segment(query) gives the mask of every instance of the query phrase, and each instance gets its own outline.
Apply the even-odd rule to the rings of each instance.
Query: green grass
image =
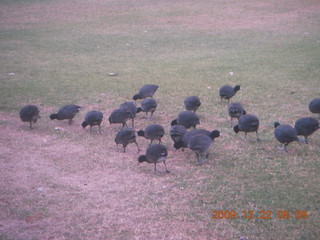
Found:
[[[278,143],[273,138],[273,122],[278,121],[292,125],[297,118],[310,115],[307,107],[310,100],[319,96],[320,77],[320,32],[318,26],[320,15],[314,11],[296,21],[288,17],[281,30],[259,27],[215,30],[208,31],[194,27],[185,28],[173,23],[154,24],[154,17],[164,19],[168,17],[188,18],[193,15],[201,14],[200,5],[208,15],[210,9],[233,8],[236,2],[241,10],[238,17],[245,18],[247,11],[255,9],[257,19],[261,13],[276,16],[312,6],[317,1],[283,1],[279,4],[275,2],[263,5],[264,1],[252,1],[244,3],[235,1],[223,1],[192,4],[188,7],[188,1],[175,9],[170,9],[170,2],[162,3],[143,1],[136,6],[127,1],[109,1],[112,11],[92,17],[87,22],[79,15],[79,21],[59,23],[42,19],[38,22],[24,21],[16,28],[6,22],[0,26],[0,111],[15,113],[25,104],[35,103],[44,108],[55,107],[70,103],[88,106],[94,105],[109,111],[124,101],[129,100],[142,84],[153,83],[162,86],[156,94],[160,111],[167,114],[161,123],[168,127],[170,122],[183,108],[183,99],[189,95],[199,95],[203,103],[199,111],[202,124],[207,128],[218,128],[225,135],[217,140],[209,166],[193,167],[194,157],[191,153],[187,159],[189,171],[167,179],[175,188],[196,193],[195,198],[184,201],[186,211],[181,212],[181,216],[193,221],[202,221],[205,230],[214,231],[221,240],[230,235],[235,239],[245,235],[248,239],[319,239],[319,196],[320,156],[319,132],[311,136],[310,146],[291,144],[289,153],[281,153],[275,149]],[[250,141],[242,141],[233,133],[226,115],[226,104],[220,105],[217,91],[224,84],[240,84],[243,88],[234,99],[243,103],[247,111],[260,117],[262,143]],[[279,211],[307,210],[310,215],[307,220],[297,219],[280,220],[273,215],[273,220],[257,219],[211,220],[213,210],[235,210],[239,213],[251,210],[257,213],[262,210]],[[1,1],[0,6],[12,9],[27,7],[43,1]],[[144,205],[155,204],[156,208],[165,208],[165,203],[152,194],[142,200]],[[133,233],[122,229],[118,239],[132,237]],[[109,72],[117,72],[119,77],[108,77]],[[163,217],[175,219],[177,212]],[[101,99],[102,94],[106,94],[101,103],[97,103],[96,99]],[[72,138],[72,136],[61,134],[61,138]],[[169,157],[174,165],[175,156]],[[201,176],[200,181],[192,175]],[[0,235],[7,239],[11,236]],[[54,1],[58,5],[63,1]],[[69,229],[78,229],[77,225]],[[235,72],[232,77],[228,72]],[[67,238],[72,239],[72,233]]]

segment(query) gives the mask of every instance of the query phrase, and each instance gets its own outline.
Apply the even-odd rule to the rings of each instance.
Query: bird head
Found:
[[[133,101],[134,99],[135,101],[139,99],[140,99],[140,95],[139,94],[135,94],[133,97]]]
[[[213,140],[218,137],[220,137],[220,131],[216,130],[213,130],[210,134],[210,138]]]
[[[58,114],[51,114],[50,117],[51,120],[58,119]]]
[[[234,132],[237,134],[240,130],[239,131],[239,126],[237,125],[235,126],[234,127]]]
[[[176,125],[178,125],[177,119],[175,119],[171,122],[171,126]]]
[[[139,130],[138,132],[137,130],[137,135],[140,136],[145,136],[145,134],[144,130]]]
[[[279,122],[274,122],[274,128],[278,127],[280,124]]]
[[[80,125],[84,128],[89,125],[88,124],[86,121],[85,121]]]
[[[174,147],[175,149],[179,149],[183,147],[184,146],[184,142],[183,141],[179,141],[175,143],[174,142]]]
[[[138,162],[141,163],[147,161],[146,155],[140,155],[138,158]]]
[[[241,89],[240,85],[236,85],[234,88],[235,93],[236,92],[240,90]]]

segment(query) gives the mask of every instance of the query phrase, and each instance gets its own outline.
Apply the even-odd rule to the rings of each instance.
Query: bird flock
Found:
[[[125,102],[119,105],[118,109],[113,110],[108,119],[110,124],[121,124],[121,128],[116,134],[114,143],[122,145],[124,153],[127,146],[131,143],[135,144],[139,153],[140,149],[136,139],[139,136],[151,141],[148,147],[145,154],[138,157],[138,163],[145,162],[154,164],[154,172],[157,173],[156,164],[162,162],[165,167],[165,172],[169,173],[166,164],[168,153],[167,147],[162,144],[161,140],[165,133],[164,127],[158,124],[148,124],[145,129],[136,131],[134,128],[134,120],[138,112],[145,112],[146,116],[151,119],[157,107],[157,102],[153,97],[160,86],[153,84],[146,84],[141,87],[138,93],[133,96],[133,101]],[[210,131],[203,129],[197,129],[196,126],[200,124],[200,120],[196,113],[201,104],[201,102],[198,96],[189,96],[185,98],[184,103],[186,110],[179,113],[176,119],[171,121],[170,135],[175,149],[183,149],[188,148],[195,153],[197,160],[197,165],[201,165],[207,161],[210,149],[215,139],[220,136],[220,130],[214,130]],[[240,85],[233,87],[226,85],[219,88],[219,95],[222,103],[223,99],[228,100],[228,113],[231,119],[231,126],[236,134],[244,131],[246,139],[247,133],[255,132],[257,141],[260,141],[258,131],[260,122],[258,117],[247,113],[241,103],[230,103],[230,99],[241,89]],[[294,127],[286,124],[274,123],[274,136],[283,146],[278,148],[287,152],[287,146],[292,142],[296,141],[308,144],[308,137],[320,128],[317,118],[307,117],[296,120]],[[81,109],[81,106],[70,104],[61,107],[57,113],[53,113],[48,117],[52,120],[67,120],[71,126],[73,119]],[[22,122],[29,122],[31,130],[40,117],[40,112],[37,106],[33,105],[26,105],[21,109],[19,114]],[[101,124],[103,120],[103,113],[99,111],[93,110],[87,112],[81,126],[85,128],[90,125],[90,133],[93,126],[98,126],[101,135]],[[315,98],[309,104],[309,108],[310,112],[320,115],[320,98]],[[142,100],[140,108],[136,104],[136,100]],[[238,122],[234,127],[232,119],[237,119]],[[131,127],[126,123],[131,120]],[[298,136],[304,136],[300,140]],[[158,140],[158,144],[153,142]]]

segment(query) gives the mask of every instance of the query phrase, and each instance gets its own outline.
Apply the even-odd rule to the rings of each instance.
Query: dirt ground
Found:
[[[50,240],[75,240],[86,239],[95,240],[118,239],[194,239],[218,239],[217,234],[208,225],[212,213],[196,206],[190,209],[190,201],[198,198],[197,192],[186,188],[181,177],[188,179],[188,169],[195,168],[193,155],[180,152],[172,152],[171,141],[168,137],[163,140],[169,149],[169,158],[167,164],[170,174],[165,174],[163,164],[158,165],[159,174],[153,174],[153,165],[138,164],[138,155],[135,145],[129,145],[126,154],[113,142],[117,127],[108,125],[106,116],[102,135],[81,129],[80,125],[82,118],[76,118],[74,124],[70,126],[65,122],[49,121],[45,115],[32,131],[27,123],[22,123],[16,114],[0,113],[0,239],[9,240],[29,240],[33,239]],[[308,16],[309,11],[320,11],[320,2],[311,8],[301,9],[287,13],[280,13],[276,18],[266,14],[257,19],[255,11],[265,6],[256,6],[248,16],[241,18],[242,9],[222,7],[215,12],[210,12],[210,7],[202,13],[188,16],[146,17],[151,25],[167,25],[174,24],[181,27],[209,31],[250,28],[281,29],[283,23],[292,23]],[[69,0],[64,3],[35,3],[19,8],[5,7],[0,10],[3,28],[11,29],[16,28],[20,29],[28,27],[26,22],[45,26],[49,22],[77,22],[94,20],[105,11],[111,13],[120,7],[100,1],[91,1],[76,5]],[[169,1],[158,5],[159,9],[155,9],[148,5],[143,6],[144,10],[150,10],[149,16],[158,10],[164,10],[173,7]],[[195,184],[201,184],[203,177],[200,172],[193,171],[193,176],[188,180]],[[141,153],[145,151],[148,141],[143,139],[138,139],[142,149]],[[221,233],[227,239],[231,239],[228,231]],[[119,6],[126,10],[132,10],[132,6]],[[225,221],[219,221],[220,225],[229,224]],[[118,31],[110,26],[109,30]],[[62,130],[54,130],[57,126]],[[178,9],[180,3],[175,3]],[[167,123],[167,118],[161,120]],[[213,20],[212,15],[218,16]]]
[[[43,123],[36,124],[35,129],[30,130],[27,123],[22,123],[17,116],[1,113],[0,157],[1,161],[1,220],[0,225],[3,239],[46,239],[50,240],[71,239],[207,239],[214,239],[214,233],[209,231],[202,221],[194,222],[194,218],[188,218],[191,209],[187,209],[189,200],[197,197],[195,192],[187,191],[182,187],[177,186],[171,180],[185,174],[189,164],[193,166],[194,156],[189,154],[190,158],[186,163],[182,152],[175,152],[175,164],[171,163],[170,156],[167,162],[171,174],[165,174],[163,164],[158,165],[159,174],[154,175],[153,170],[153,165],[137,163],[138,154],[135,145],[129,145],[126,153],[112,141],[117,127],[103,126],[103,134],[82,130],[80,126],[81,121],[78,117],[71,127],[66,122],[46,121],[47,126]],[[149,141],[144,139],[138,140],[144,152]],[[199,216],[210,219],[210,212],[198,212]],[[192,176],[200,182],[203,176]],[[169,146],[169,155],[172,155],[171,146]],[[62,130],[54,130],[57,126]]]

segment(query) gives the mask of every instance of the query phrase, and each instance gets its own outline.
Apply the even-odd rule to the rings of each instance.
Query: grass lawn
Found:
[[[0,5],[0,225],[0,240],[40,240],[169,239],[256,239],[261,240],[294,239],[317,240],[320,235],[320,157],[320,131],[309,137],[309,144],[290,143],[287,153],[277,150],[278,143],[273,136],[274,121],[293,125],[298,118],[315,115],[309,112],[308,105],[312,98],[320,98],[320,4],[318,0],[246,1],[198,1],[184,0],[178,1],[72,0],[1,0]],[[118,126],[108,124],[109,114],[123,102],[129,101],[142,85],[149,83],[157,84],[161,87],[154,95],[159,104],[152,120],[147,120],[142,113],[137,115],[136,130],[142,129],[151,122],[165,126],[166,134],[163,140],[169,151],[167,163],[170,174],[153,174],[153,165],[137,164],[138,155],[144,153],[149,141],[137,138],[143,152],[137,153],[135,145],[129,145],[126,154],[116,147],[114,140]],[[195,155],[189,150],[183,152],[173,150],[169,134],[170,122],[184,109],[183,99],[191,95],[198,95],[203,103],[197,113],[201,120],[200,128],[221,130],[222,136],[215,141],[208,163],[197,167]],[[220,103],[218,88],[226,84],[234,86],[240,84],[242,88],[232,100],[243,104],[247,112],[260,117],[260,142],[255,142],[255,134],[248,134],[248,140],[242,139],[243,133],[235,134],[230,126],[226,102]],[[84,107],[71,126],[63,122],[51,121],[48,116],[64,104],[77,104]],[[104,112],[103,134],[90,133],[80,127],[86,112],[94,109]],[[36,104],[40,109],[42,117],[32,130],[18,118],[18,112],[25,104]],[[212,219],[215,211],[236,211],[238,219]],[[279,219],[277,214],[289,210],[288,219]],[[160,163],[157,169],[164,170]]]

